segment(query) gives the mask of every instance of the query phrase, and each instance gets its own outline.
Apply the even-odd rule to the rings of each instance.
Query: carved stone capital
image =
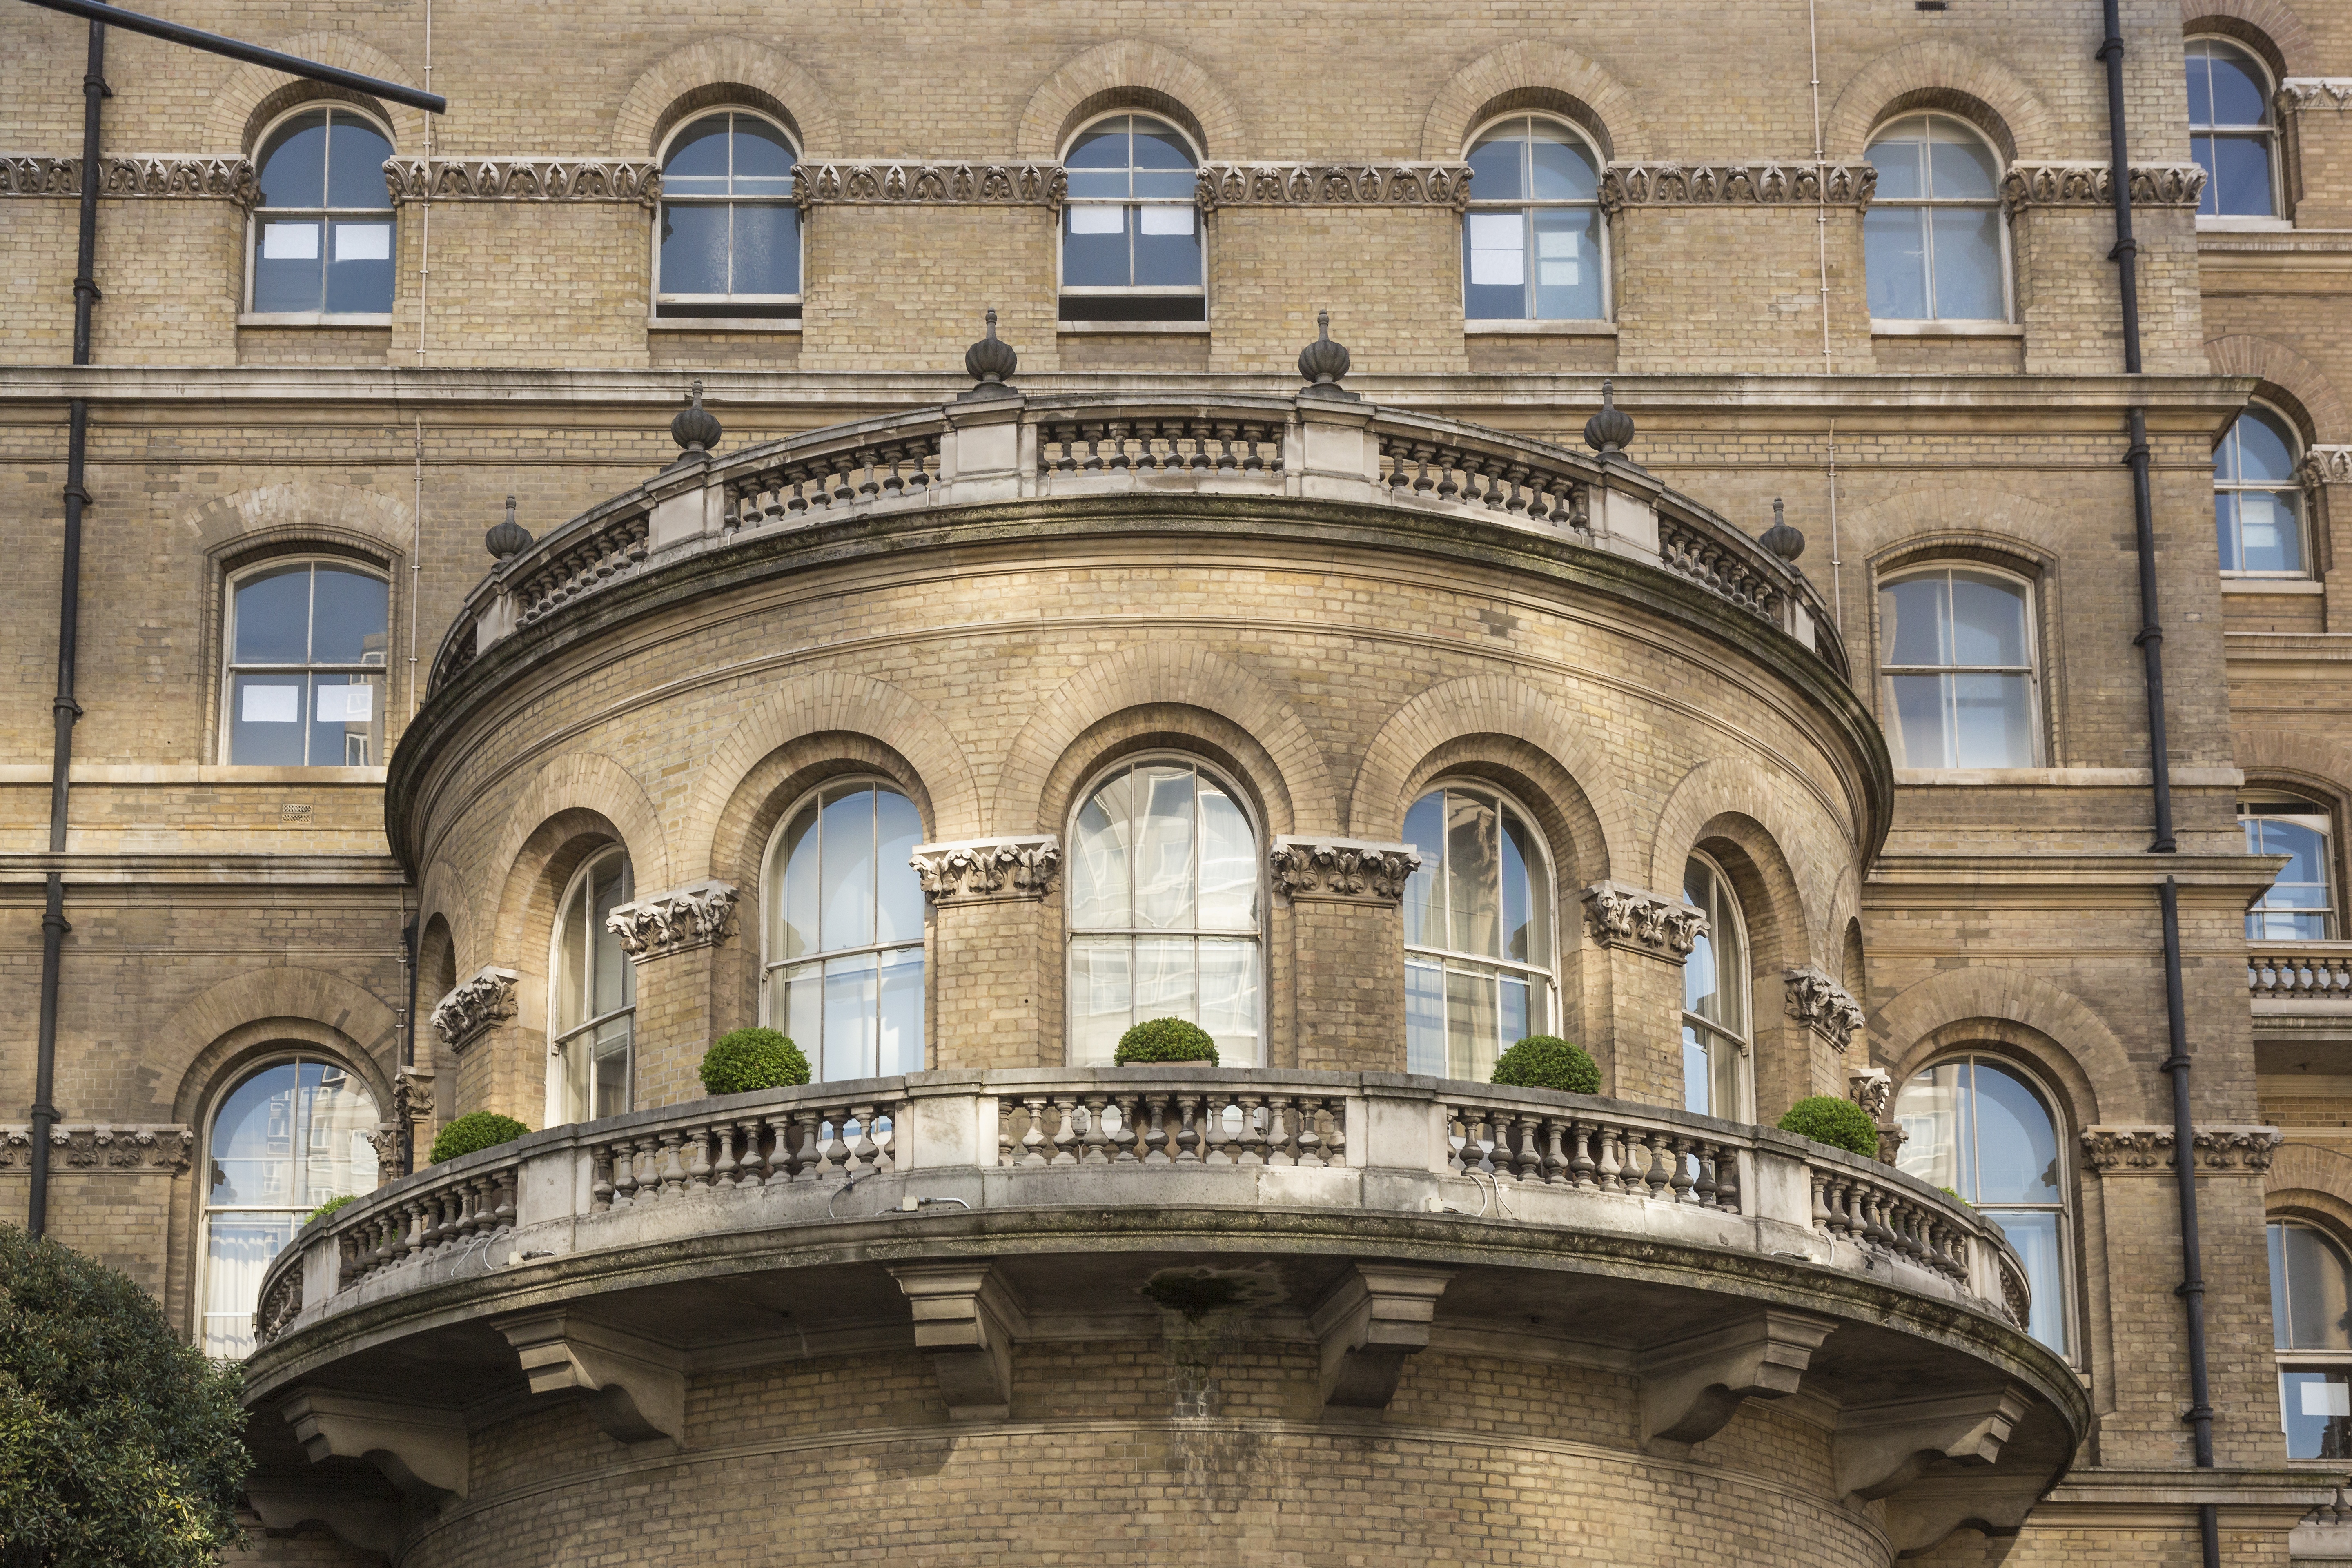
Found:
[[[1027,1320],[1019,1301],[985,1260],[911,1264],[889,1265],[890,1271],[911,1304],[917,1348],[930,1353],[938,1381],[952,1419],[961,1421],[1004,1419],[1009,1413],[1012,1344],[1027,1332]]]
[[[2000,192],[2004,206],[2012,214],[2023,208],[2063,206],[2096,207],[2113,205],[2112,165],[2087,160],[2036,160],[2012,164],[2003,175]],[[2193,209],[2200,199],[2205,175],[2201,166],[2189,163],[2132,166],[2130,173],[2130,195],[2135,206],[2186,206]]]
[[[1877,170],[1864,162],[1814,163],[1809,162],[1697,163],[1628,161],[1610,163],[1603,173],[1598,195],[1601,206],[1612,213],[1630,206],[1752,205],[1811,206],[1823,204],[1866,208],[1874,195]]]
[[[442,997],[429,1015],[431,1024],[443,1042],[453,1050],[460,1050],[490,1027],[514,1017],[517,1008],[513,992],[519,977],[517,971],[487,964]]]
[[[660,198],[660,165],[648,162],[596,157],[556,158],[515,156],[466,159],[397,157],[386,161],[383,167],[392,205],[433,201],[495,201],[630,203],[650,207]]]
[[[1718,1328],[1647,1351],[1640,1358],[1642,1441],[1695,1444],[1719,1433],[1747,1398],[1774,1399],[1797,1390],[1812,1354],[1836,1326],[1832,1321],[1800,1312],[1768,1308]]]
[[[1401,903],[1405,885],[1423,862],[1420,854],[1412,845],[1278,835],[1268,852],[1275,890],[1292,900],[1309,900]]]
[[[175,1175],[192,1165],[196,1139],[193,1130],[178,1124],[52,1123],[49,1130],[51,1168],[94,1173],[160,1173]],[[0,1172],[30,1171],[33,1134],[28,1124],[0,1124]]]
[[[1580,894],[1588,931],[1597,947],[1622,947],[1681,963],[1709,931],[1705,915],[1675,896],[1608,881],[1587,886]]]
[[[1836,1495],[1876,1500],[1900,1490],[1937,1460],[1950,1460],[1968,1467],[1995,1464],[2013,1427],[2031,1406],[2021,1392],[2002,1386],[1934,1398],[1909,1398],[1841,1411],[1832,1445]]]
[[[2172,1127],[2161,1125],[2113,1125],[2086,1128],[2080,1136],[2086,1164],[2094,1173],[2105,1176],[2163,1174],[2173,1170],[2175,1136]],[[2267,1171],[2284,1137],[2276,1127],[2245,1124],[2208,1124],[2193,1132],[2194,1156],[2198,1169],[2212,1173],[2259,1173]]]
[[[2324,485],[2336,484],[2352,484],[2352,445],[2315,445],[2308,448],[2298,468],[2298,477],[2305,489],[2315,489]]]
[[[394,1121],[414,1123],[430,1122],[435,1113],[434,1072],[411,1067],[398,1068],[394,1086]]]
[[[502,1318],[493,1324],[516,1351],[533,1394],[579,1389],[589,1392],[588,1411],[600,1428],[617,1441],[630,1445],[665,1441],[682,1447],[685,1431],[685,1354],[678,1350],[556,1310]]]
[[[465,1497],[469,1484],[470,1445],[466,1419],[461,1410],[321,1390],[305,1390],[286,1400],[279,1407],[313,1464],[335,1457],[364,1458],[376,1465],[396,1487],[420,1500],[435,1506],[449,1496]]]
[[[1061,847],[1056,836],[1030,835],[918,845],[910,859],[925,895],[935,904],[1042,899],[1057,888],[1061,872]]]
[[[824,205],[1040,206],[1058,212],[1066,194],[1066,174],[1059,163],[1025,162],[972,163],[949,161],[857,162],[803,159],[793,167],[793,200],[803,208]]]
[[[2352,78],[2290,78],[2282,80],[2273,99],[2274,107],[2282,115],[2328,107],[2340,113],[2352,104]]]
[[[101,159],[99,195],[110,198],[169,198],[228,200],[248,210],[258,198],[257,174],[252,160],[235,154],[219,156],[188,155],[118,155]],[[54,196],[74,197],[79,195],[81,161],[79,157],[0,156],[0,195]]]
[[[607,917],[606,925],[633,961],[640,963],[723,942],[732,934],[739,894],[735,884],[707,879],[616,907]]]
[[[1788,1016],[1816,1031],[1841,1054],[1865,1026],[1865,1015],[1858,1001],[1830,974],[1815,966],[1783,971]]]
[[[1309,1315],[1309,1325],[1320,1341],[1322,1397],[1327,1407],[1375,1412],[1384,1410],[1393,1398],[1405,1362],[1429,1345],[1435,1305],[1457,1271],[1453,1268],[1356,1263]]]
[[[1408,163],[1356,164],[1258,163],[1225,163],[1202,165],[1196,179],[1196,202],[1205,211],[1232,206],[1429,206],[1460,212],[1469,201],[1472,173],[1467,164],[1456,163]]]

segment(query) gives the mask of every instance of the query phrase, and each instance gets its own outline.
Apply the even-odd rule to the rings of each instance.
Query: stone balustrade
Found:
[[[2287,943],[2261,942],[2251,944],[2247,974],[2251,997],[2258,1001],[2302,1003],[2352,1002],[2352,942],[2313,941]]]

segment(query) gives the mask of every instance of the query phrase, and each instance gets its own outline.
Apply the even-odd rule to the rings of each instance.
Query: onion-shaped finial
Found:
[[[1620,455],[1634,437],[1635,426],[1633,418],[1613,405],[1613,381],[1605,378],[1602,386],[1602,405],[1601,410],[1588,420],[1584,427],[1584,441],[1603,458]]]
[[[686,457],[706,454],[716,446],[723,431],[719,421],[702,405],[703,383],[696,377],[688,395],[688,405],[676,415],[671,424],[671,433]]]
[[[962,396],[967,400],[988,399],[1018,395],[1008,381],[1017,369],[1018,356],[1013,347],[997,336],[997,312],[992,307],[985,311],[985,335],[969,347],[963,362],[968,374],[973,377],[976,385]]]
[[[516,521],[516,498],[509,494],[505,500],[504,519],[486,531],[485,543],[489,553],[501,563],[528,550],[533,542],[533,536]]]
[[[1320,396],[1356,399],[1359,395],[1346,391],[1338,384],[1350,369],[1350,355],[1348,349],[1329,337],[1328,310],[1318,311],[1318,338],[1301,351],[1297,362],[1298,373],[1311,384],[1303,390],[1307,394]]]
[[[1761,536],[1760,542],[1764,548],[1784,561],[1793,564],[1806,548],[1806,538],[1801,531],[1786,522],[1782,500],[1776,497],[1773,502],[1774,524]]]

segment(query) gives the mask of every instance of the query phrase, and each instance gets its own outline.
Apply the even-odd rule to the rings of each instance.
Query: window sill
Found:
[[[2023,338],[2024,330],[2021,324],[2008,321],[1908,321],[1874,319],[1869,325],[1873,337],[1958,337]]]
[[[1208,337],[1211,332],[1210,323],[1203,321],[1062,320],[1057,322],[1056,332],[1066,335],[1088,334],[1126,334],[1147,333]]]
[[[702,319],[649,316],[646,320],[647,331],[746,333],[802,333],[803,324],[800,319],[721,318]]]
[[[2315,595],[2326,594],[2325,583],[2309,578],[2222,577],[2220,590],[2225,595]]]
[[[2200,216],[2195,221],[2198,232],[2291,232],[2294,226],[2292,220],[2284,217],[2209,216]]]
[[[354,313],[299,312],[268,313],[247,312],[239,314],[236,323],[238,327],[294,327],[343,329],[390,329],[393,324],[392,313]]]
[[[1602,320],[1525,320],[1487,319],[1465,321],[1465,336],[1617,337],[1619,331],[1613,321]]]

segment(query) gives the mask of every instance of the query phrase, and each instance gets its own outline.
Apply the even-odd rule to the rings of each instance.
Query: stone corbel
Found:
[[[1012,1344],[1027,1332],[1025,1312],[988,1260],[966,1262],[900,1264],[889,1268],[912,1307],[916,1345],[931,1355],[938,1383],[953,1421],[1003,1420],[1009,1415]]]
[[[664,1441],[682,1449],[685,1437],[685,1356],[680,1351],[608,1327],[583,1321],[575,1315],[559,1310],[501,1319],[494,1324],[516,1351],[533,1394],[575,1389],[589,1391],[587,1408],[599,1427],[618,1442],[634,1445]]]
[[[2080,1135],[2086,1166],[2100,1176],[2157,1175],[2171,1171],[2174,1161],[2174,1129],[2164,1125],[2111,1125],[2088,1128]],[[2257,1174],[2267,1171],[2284,1137],[2276,1127],[2240,1124],[2207,1124],[2193,1132],[2193,1155],[2199,1170],[2209,1173]]]
[[[739,894],[735,884],[707,879],[616,907],[607,917],[606,928],[617,937],[625,952],[638,964],[724,941],[732,934]]]
[[[1647,1351],[1640,1358],[1642,1440],[1690,1445],[1710,1438],[1728,1424],[1740,1404],[1748,1398],[1775,1399],[1796,1391],[1811,1356],[1836,1326],[1832,1321],[1799,1312],[1766,1309],[1727,1325]]]
[[[451,1050],[462,1050],[487,1030],[515,1016],[517,1008],[513,991],[519,978],[517,971],[487,964],[440,998],[428,1016],[437,1035]]]
[[[1429,1345],[1435,1305],[1457,1271],[1452,1268],[1356,1263],[1309,1316],[1309,1325],[1320,1341],[1322,1401],[1328,1409],[1383,1411],[1393,1398],[1405,1362]]]
[[[1278,835],[1268,854],[1275,890],[1291,900],[1314,900],[1400,904],[1408,880],[1423,862],[1412,845]]]
[[[1866,1026],[1865,1014],[1857,1000],[1826,972],[1811,965],[1784,971],[1788,1016],[1816,1032],[1842,1055],[1847,1048],[1855,1034]]]
[[[289,1533],[309,1523],[322,1526],[345,1544],[389,1562],[397,1549],[400,1531],[398,1498],[377,1489],[271,1479],[247,1482],[245,1499],[268,1533]]]
[[[471,1448],[465,1417],[458,1410],[329,1391],[309,1390],[296,1394],[278,1407],[313,1463],[333,1457],[365,1458],[375,1465],[397,1488],[428,1504],[467,1495]]]
[[[1624,948],[1679,963],[1685,961],[1700,938],[1709,933],[1706,920],[1700,911],[1674,896],[1607,880],[1588,886],[1580,894],[1588,931],[1596,946]]]
[[[2002,1386],[1935,1398],[1912,1398],[1841,1411],[1835,1431],[1832,1452],[1836,1494],[1872,1501],[1891,1496],[1916,1479],[1930,1463],[1945,1459],[1967,1466],[1994,1465],[2014,1426],[2029,1409],[2025,1397],[2014,1387]]]
[[[2342,484],[2352,485],[2352,445],[2315,445],[2308,447],[2297,471],[2302,485],[2306,490],[2315,491],[2326,485]]]
[[[2352,104],[2352,78],[2302,78],[2289,77],[2282,81],[2273,98],[2274,106],[2282,115],[2300,112],[2322,107],[2329,107],[2340,113]]]
[[[1061,872],[1061,847],[1055,835],[1026,835],[918,845],[909,859],[926,895],[934,904],[964,904],[995,900],[1036,900],[1049,895],[1058,884]]]
[[[1969,1559],[1993,1568],[2007,1561],[2026,1520],[2048,1487],[2047,1476],[2032,1471],[2013,1475],[1990,1474],[1948,1476],[1918,1480],[1885,1500],[1885,1522],[1895,1555],[1907,1557],[1928,1552],[1959,1530],[1974,1530],[1987,1537],[1987,1547],[1980,1556]]]

